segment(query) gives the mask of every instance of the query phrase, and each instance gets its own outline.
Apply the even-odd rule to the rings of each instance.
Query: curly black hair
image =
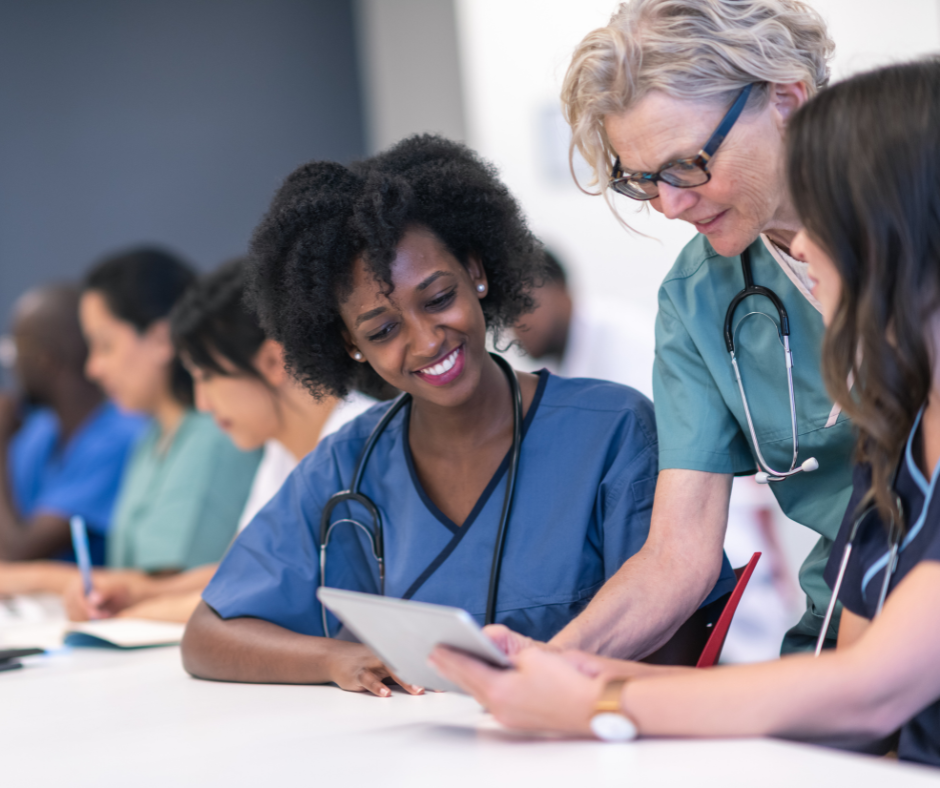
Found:
[[[351,387],[362,388],[361,374],[377,376],[370,368],[349,358],[341,337],[342,322],[338,306],[351,293],[353,262],[361,257],[374,277],[392,292],[391,269],[398,245],[409,228],[424,227],[433,232],[458,261],[466,265],[471,254],[480,258],[487,275],[488,293],[481,303],[487,326],[497,340],[501,331],[535,306],[531,293],[545,275],[543,247],[530,232],[518,204],[498,178],[496,170],[464,145],[437,136],[423,135],[406,138],[387,151],[347,167],[331,162],[311,162],[300,167],[286,179],[252,238],[246,277],[246,298],[267,333],[283,344],[288,367],[317,396],[345,396]]]

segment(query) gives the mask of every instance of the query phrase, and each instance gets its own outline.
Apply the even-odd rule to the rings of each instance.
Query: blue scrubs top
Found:
[[[113,508],[128,457],[146,425],[146,420],[139,416],[123,414],[111,403],[104,403],[95,410],[64,446],[60,446],[58,418],[51,409],[41,408],[32,412],[12,440],[8,452],[12,496],[21,517],[25,520],[43,512],[67,519],[78,514],[86,520],[93,563],[103,565],[105,556],[104,538],[110,527]],[[75,560],[71,550],[59,558]]]
[[[911,432],[895,483],[894,488],[901,500],[907,531],[902,541],[897,566],[889,585],[889,595],[912,569],[923,561],[940,561],[940,497],[934,496],[939,474],[936,468],[929,483],[914,460],[914,451],[920,453],[918,429],[921,419],[919,415]],[[839,595],[839,599],[845,607],[857,615],[870,619],[874,617],[883,582],[888,550],[888,531],[876,511],[872,511],[861,521]],[[898,749],[898,758],[940,766],[940,698],[923,697],[926,707],[901,728]],[[871,486],[871,472],[869,466],[857,466],[854,472],[852,498],[833,548],[824,576],[830,587],[834,586],[848,536],[860,512],[855,511]]]
[[[508,523],[495,620],[527,635],[546,641],[578,614],[606,580],[643,545],[647,537],[658,468],[656,430],[651,402],[633,389],[603,381],[559,378],[542,370],[536,395],[525,418],[514,503]],[[297,468],[281,490],[237,539],[202,597],[224,618],[254,616],[303,634],[322,636],[321,613],[315,594],[319,581],[318,549],[320,512],[330,495],[347,487],[365,441],[390,404],[375,406],[324,441]],[[393,419],[377,443],[362,482],[362,491],[376,503],[383,517],[386,564],[386,595],[461,607],[483,623],[494,544],[506,483],[508,454],[463,525],[458,528],[427,497],[416,474],[407,438],[410,409],[406,407]],[[377,567],[366,538],[353,526],[339,526],[334,532],[327,554],[326,585],[373,593],[379,592]],[[336,507],[332,520],[354,516],[367,522],[359,505]],[[716,589],[715,598],[730,589],[732,582]]]

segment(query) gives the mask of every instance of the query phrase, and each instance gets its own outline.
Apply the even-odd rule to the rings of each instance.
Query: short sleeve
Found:
[[[179,438],[179,444],[173,447],[174,456],[172,462],[167,462],[166,474],[160,487],[159,498],[146,515],[148,522],[135,526],[134,544],[135,566],[144,571],[156,571],[164,569],[186,569],[217,561],[221,558],[235,533],[240,513],[247,498],[253,476],[260,460],[260,452],[242,452],[235,448],[224,434],[210,423],[200,425]]]
[[[83,456],[77,467],[69,467],[58,477],[56,484],[46,486],[40,493],[33,510],[33,516],[45,512],[68,519],[76,514],[84,519],[89,530],[102,534],[109,530],[111,517],[125,462],[128,446],[123,446],[117,451],[104,447]]]
[[[44,512],[65,519],[78,515],[84,519],[89,530],[102,536],[109,531],[114,506],[128,457],[145,423],[139,418],[118,414],[112,405],[105,405],[83,425],[59,454],[50,451],[40,458],[39,466],[31,470],[36,484],[28,514],[29,518]]]
[[[319,583],[318,532],[319,516],[330,493],[343,488],[338,466],[332,459],[327,444],[322,444],[299,465],[276,494],[259,512],[233,543],[212,580],[203,593],[203,599],[224,619],[247,616],[262,619],[299,633],[322,636],[321,614],[315,591]],[[330,543],[331,568],[338,572],[345,571],[351,564],[338,557],[338,544]],[[331,585],[344,585],[335,575],[328,572]],[[336,532],[338,541],[345,536],[349,529]]]
[[[729,410],[709,369],[664,285],[660,290],[659,307],[656,323],[656,353],[654,365],[653,382],[657,429],[659,438],[659,469],[675,468],[720,473],[747,474],[756,471],[749,447],[737,421]],[[700,330],[718,332],[722,327],[709,321]]]
[[[598,521],[602,524],[604,573],[605,581],[618,571],[624,562],[640,550],[648,537],[658,471],[658,447],[651,404],[644,399],[621,423],[617,452],[599,485],[597,497]]]
[[[606,581],[631,557],[640,550],[648,538],[658,473],[658,446],[653,421],[652,404],[645,400],[637,406],[630,419],[626,419],[622,425],[618,451],[599,487],[598,496],[599,518],[603,531],[604,576]],[[735,577],[727,557],[723,555],[722,568],[718,582],[703,604],[708,604],[734,588]]]

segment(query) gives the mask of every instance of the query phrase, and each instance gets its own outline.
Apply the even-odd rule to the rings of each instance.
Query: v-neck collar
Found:
[[[918,517],[908,530],[899,546],[898,552],[899,556],[918,535],[923,528],[933,499],[940,473],[940,462],[933,468],[929,482],[924,475],[913,455],[915,442],[921,423],[924,410],[926,406],[922,406],[917,415],[908,437],[901,462],[905,465],[908,473],[924,498]],[[890,558],[890,549],[869,567],[862,579],[862,594],[864,595],[870,582],[880,571],[886,567]]]
[[[507,471],[510,459],[511,449],[506,454],[489,482],[468,515],[462,526],[457,524],[444,514],[427,494],[417,474],[409,439],[410,429],[411,403],[406,408],[403,430],[403,447],[406,463],[414,488],[430,513],[443,525],[455,534],[468,529],[474,522]],[[539,406],[550,373],[545,369],[538,371],[539,379],[537,389],[523,423],[521,433],[523,440]]]
[[[445,516],[426,494],[417,476],[412,457],[408,437],[408,427],[410,420],[410,403],[405,418],[404,438],[403,442],[407,465],[415,488],[428,510],[453,534],[447,545],[438,554],[406,591],[401,598],[411,599],[454,551],[469,531],[508,468],[510,453],[507,454],[465,521],[463,526],[458,526]],[[538,371],[539,381],[535,395],[523,423],[521,435],[523,441],[537,411],[550,375],[547,369]]]

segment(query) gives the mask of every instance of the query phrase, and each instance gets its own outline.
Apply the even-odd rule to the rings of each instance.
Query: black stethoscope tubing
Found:
[[[788,313],[782,301],[776,293],[769,288],[754,284],[749,249],[745,249],[740,256],[745,287],[733,297],[726,312],[723,330],[726,347],[731,359],[758,465],[761,469],[756,476],[758,483],[777,482],[801,472],[815,471],[819,466],[817,460],[811,457],[797,467],[799,449],[798,426],[792,370],[793,366],[792,353],[789,345],[790,329]],[[736,354],[733,320],[737,308],[747,297],[762,296],[771,301],[777,311],[779,321],[778,332],[784,349],[787,374],[793,448],[791,465],[788,471],[775,471],[763,457],[752,418]]]
[[[370,434],[356,464],[349,488],[336,493],[329,498],[321,511],[319,541],[320,587],[325,587],[326,552],[334,527],[346,523],[360,528],[368,537],[379,569],[380,593],[385,594],[385,575],[384,532],[380,510],[370,498],[359,490],[367,463],[379,439],[388,425],[403,407],[412,401],[411,395],[405,392],[396,399]],[[521,392],[515,372],[502,357],[490,354],[503,371],[509,383],[513,402],[513,439],[510,456],[506,488],[493,553],[486,604],[485,623],[490,624],[494,622],[503,551],[510,517],[521,450],[523,416]],[[332,522],[331,517],[336,505],[354,501],[365,508],[372,522],[372,529],[349,517]],[[321,604],[324,636],[330,637],[327,622],[326,608]]]

